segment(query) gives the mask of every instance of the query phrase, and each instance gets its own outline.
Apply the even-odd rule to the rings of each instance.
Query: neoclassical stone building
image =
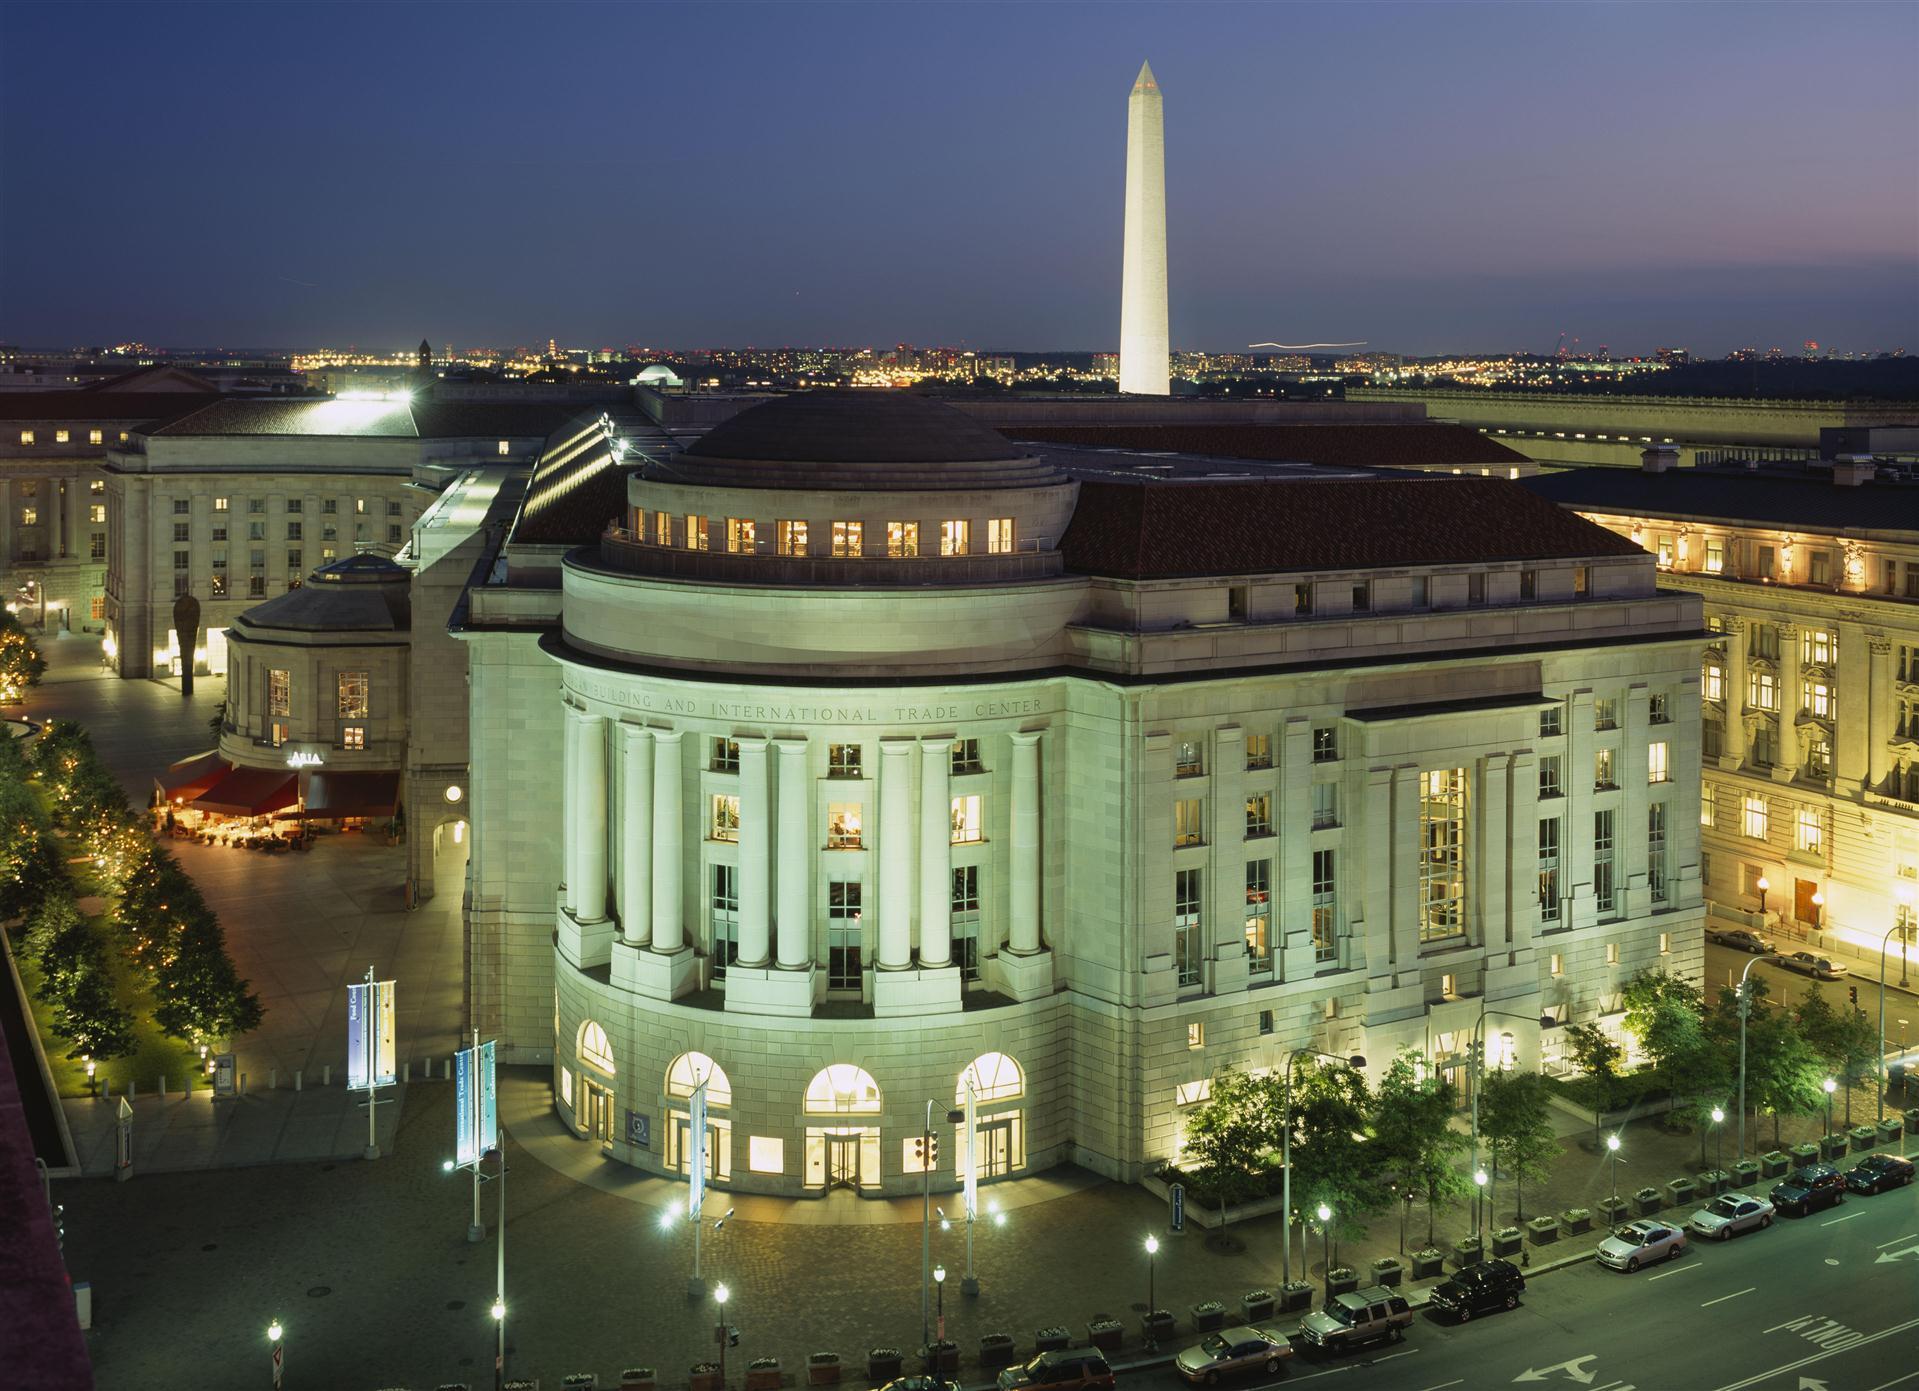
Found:
[[[1183,1113],[1222,1067],[1271,1068],[1302,1047],[1383,1060],[1407,1046],[1458,1072],[1482,1018],[1493,1060],[1536,1066],[1567,1022],[1616,1019],[1620,987],[1640,968],[1698,971],[1698,600],[1659,588],[1651,555],[1508,482],[1014,444],[953,409],[903,393],[812,393],[752,408],[690,443],[555,437],[511,533],[453,614],[471,678],[471,984],[475,1021],[521,1059],[552,1059],[558,1109],[585,1141],[654,1173],[686,1170],[691,1090],[706,1081],[711,1165],[725,1186],[798,1195],[842,1184],[872,1194],[918,1186],[913,1143],[932,1104],[942,1188],[956,1183],[962,1145],[942,1114],[971,1088],[980,1109],[978,1162],[986,1179],[1066,1161],[1133,1178],[1179,1151]]]

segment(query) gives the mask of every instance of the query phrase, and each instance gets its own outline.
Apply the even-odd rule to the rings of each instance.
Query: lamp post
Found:
[[[1768,909],[1768,898],[1770,885],[1768,878],[1763,875],[1757,879],[1756,884],[1761,900],[1761,929],[1763,930]]]
[[[1483,1243],[1483,1210],[1489,1178],[1487,1172],[1482,1168],[1475,1168],[1472,1176],[1475,1187],[1473,1239],[1476,1244]]]
[[[1826,1097],[1826,1122],[1825,1135],[1830,1138],[1832,1132],[1833,1097],[1837,1087],[1837,1081],[1831,1077],[1827,1077],[1821,1084]]]
[[[1606,1144],[1612,1169],[1612,1205],[1616,1207],[1618,1203],[1618,1168],[1621,1144],[1618,1133],[1607,1135]]]
[[[496,1298],[491,1310],[497,1325],[496,1368],[496,1391],[503,1391],[505,1383],[505,1357],[504,1244],[506,1225],[505,1179],[508,1168],[503,1144],[496,1150],[498,1165],[493,1181],[497,1184]]]
[[[1749,1019],[1751,999],[1748,981],[1752,968],[1766,957],[1754,956],[1748,962],[1741,975],[1736,994],[1740,1024],[1740,1037],[1738,1083],[1738,1160],[1743,1163],[1745,1156],[1747,1024]]]
[[[284,1330],[280,1321],[276,1318],[271,1321],[267,1333],[270,1345],[272,1373],[272,1385],[275,1391],[279,1391],[283,1384],[284,1358]]]
[[[716,1317],[716,1341],[718,1349],[719,1383],[723,1391],[726,1385],[725,1370],[725,1357],[728,1340],[727,1327],[725,1321],[725,1308],[730,1296],[730,1289],[722,1282],[715,1287],[714,1298],[717,1310]]]
[[[1154,1331],[1156,1326],[1153,1319],[1156,1302],[1155,1271],[1156,1255],[1159,1248],[1157,1237],[1149,1234],[1145,1240],[1145,1250],[1147,1255],[1149,1287],[1146,1325],[1148,1330],[1146,1346],[1149,1351],[1156,1351],[1157,1343]]]
[[[1316,1213],[1321,1225],[1323,1244],[1323,1260],[1325,1271],[1326,1293],[1326,1304],[1330,1305],[1332,1295],[1330,1287],[1331,1281],[1330,1244],[1330,1223],[1333,1213],[1329,1205],[1322,1203],[1317,1206]]]
[[[1344,1059],[1318,1050],[1297,1048],[1289,1055],[1283,1072],[1282,1091],[1283,1114],[1282,1119],[1282,1261],[1283,1283],[1290,1286],[1290,1257],[1292,1217],[1291,1190],[1290,1137],[1292,1127],[1291,1092],[1294,1066],[1300,1057],[1309,1056],[1345,1064],[1356,1069],[1365,1067],[1366,1059],[1361,1055],[1352,1055]]]
[[[1537,1024],[1537,1017],[1522,1016],[1511,1012],[1485,1009],[1483,995],[1482,1004],[1468,1056],[1469,1082],[1471,1093],[1471,1154],[1470,1161],[1476,1182],[1481,1184],[1479,1160],[1479,1106],[1483,1068],[1484,1029],[1487,1017],[1499,1017]],[[1478,1220],[1476,1215],[1475,1239],[1479,1239]]]
[[[1715,1168],[1723,1173],[1723,1122],[1725,1118],[1725,1114],[1722,1108],[1715,1106],[1710,1113],[1714,1130],[1715,1144]]]
[[[922,1172],[923,1204],[922,1279],[922,1348],[928,1343],[931,1259],[930,1240],[931,1221],[930,1180],[932,1167],[932,1117],[933,1101],[929,1097],[925,1105],[920,1157]]]
[[[936,1320],[937,1339],[942,1345],[945,1341],[944,1334],[943,1289],[946,1278],[946,1269],[941,1263],[935,1267],[933,1274],[936,1293]]]

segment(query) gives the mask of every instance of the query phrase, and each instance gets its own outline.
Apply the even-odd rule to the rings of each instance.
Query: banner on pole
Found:
[[[397,1054],[395,1024],[394,980],[376,982],[370,981],[349,985],[348,1031],[349,1035],[348,1084],[350,1089],[365,1090],[392,1084],[397,1080]]]
[[[456,1104],[456,1163],[463,1166],[477,1165],[487,1150],[498,1147],[498,1133],[495,1042],[489,1041],[477,1047],[458,1051],[455,1056]]]
[[[689,1213],[697,1220],[703,1202],[706,1179],[707,1084],[703,1079],[693,1091],[690,1101],[690,1115],[688,1143],[690,1184]]]
[[[965,1214],[970,1221],[977,1216],[978,1207],[977,1156],[977,1094],[971,1067],[966,1076],[964,1122],[965,1132],[963,1141],[964,1191]]]

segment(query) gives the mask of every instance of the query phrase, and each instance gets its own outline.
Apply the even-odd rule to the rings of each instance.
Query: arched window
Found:
[[[882,1108],[881,1094],[876,1082],[869,1073],[854,1064],[832,1064],[819,1072],[810,1082],[805,1095],[805,1111],[812,1114],[878,1113]]]
[[[615,1075],[616,1070],[608,1036],[603,1028],[596,1022],[589,1020],[581,1025],[578,1041],[578,1055],[581,1062],[609,1076]]]
[[[994,1052],[977,1057],[960,1076],[956,1089],[955,1104],[964,1106],[969,1079],[974,1087],[976,1103],[984,1103],[1016,1099],[1023,1095],[1023,1073],[1014,1059],[1002,1053]]]
[[[703,1080],[707,1085],[707,1103],[713,1107],[730,1107],[732,1099],[729,1077],[710,1056],[700,1052],[690,1051],[675,1057],[667,1072],[665,1090],[669,1096],[688,1099]]]

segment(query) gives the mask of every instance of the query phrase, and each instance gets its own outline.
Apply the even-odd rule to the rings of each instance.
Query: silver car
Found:
[[[1766,1200],[1733,1194],[1718,1196],[1706,1207],[1694,1213],[1687,1224],[1688,1229],[1700,1237],[1726,1240],[1739,1232],[1768,1227],[1772,1224],[1775,1210],[1773,1204]]]
[[[1268,1374],[1277,1374],[1282,1363],[1294,1355],[1290,1341],[1278,1331],[1238,1326],[1207,1334],[1198,1344],[1183,1351],[1175,1360],[1175,1370],[1189,1383],[1213,1386],[1223,1379],[1258,1370]]]
[[[1631,1272],[1655,1261],[1672,1259],[1685,1250],[1688,1243],[1684,1232],[1678,1228],[1654,1220],[1642,1220],[1620,1226],[1597,1248],[1596,1259],[1603,1265]]]

